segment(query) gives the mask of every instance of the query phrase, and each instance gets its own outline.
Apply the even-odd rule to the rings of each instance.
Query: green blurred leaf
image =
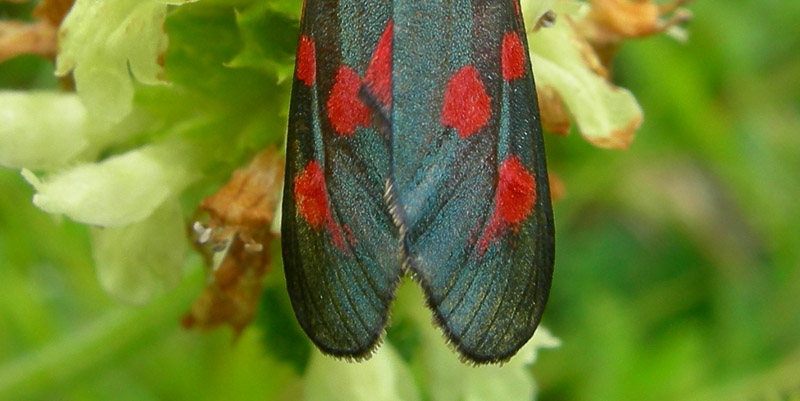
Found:
[[[296,18],[274,11],[272,4],[267,2],[262,2],[237,14],[237,22],[244,41],[244,47],[228,65],[235,67],[245,67],[261,69],[276,76],[279,82],[286,80],[292,76],[294,68],[294,55],[297,44],[297,37],[299,29],[299,23]]]
[[[542,29],[528,37],[531,61],[535,74],[537,86],[541,88],[550,87],[556,90],[573,116],[582,136],[596,146],[611,148],[628,148],[643,119],[643,113],[633,94],[628,90],[615,87],[592,69],[581,50],[581,46],[589,46],[577,34],[567,18],[559,20],[553,27]],[[532,26],[532,22],[529,18],[528,24]]]
[[[93,253],[99,282],[106,291],[116,298],[132,304],[144,304],[159,295],[166,293],[177,285],[183,277],[183,268],[188,247],[186,236],[186,232],[183,228],[183,216],[178,204],[173,198],[163,203],[146,219],[129,225],[110,228],[93,228],[91,232]]]
[[[414,357],[420,352],[420,348],[422,341],[422,336],[421,331],[414,320],[406,316],[398,315],[393,315],[390,325],[386,330],[386,338],[395,348],[400,356],[407,362],[411,362]]]
[[[259,313],[255,323],[261,330],[264,350],[278,360],[291,364],[297,374],[301,374],[306,371],[312,350],[312,346],[298,325],[291,311],[288,298],[284,287],[271,286],[264,289],[261,297]]]
[[[305,376],[304,391],[304,401],[415,401],[421,399],[409,368],[389,343],[383,345],[369,360],[357,363],[343,361],[323,355],[317,351],[312,352],[311,361]]]
[[[37,190],[33,203],[49,213],[63,214],[78,222],[107,227],[117,227],[137,222],[146,218],[165,201],[178,195],[180,191],[197,178],[196,165],[196,150],[178,139],[115,156],[97,164],[83,164],[55,174],[49,175],[42,181],[27,169],[22,174]]]
[[[111,1],[77,0],[60,27],[60,50],[57,62],[56,74],[62,76],[73,71],[77,90],[89,113],[99,120],[118,122],[130,112],[134,91],[130,73],[140,82],[151,85],[163,83],[163,69],[158,60],[167,49],[168,41],[163,26],[169,4],[183,4],[190,0],[121,0]]]
[[[89,130],[85,109],[76,95],[44,92],[43,93],[20,92],[0,92],[0,166],[18,169],[23,167],[33,169],[49,168],[62,166],[77,158],[89,148]]]
[[[447,344],[440,330],[432,324],[431,312],[424,304],[422,292],[414,282],[406,281],[399,289],[394,319],[405,318],[413,320],[421,333],[421,348],[415,353],[416,361],[422,368],[424,382],[431,400],[436,401],[458,401],[533,400],[535,393],[535,384],[527,365],[534,363],[539,348],[552,348],[559,345],[559,341],[551,335],[546,328],[539,327],[534,336],[510,361],[502,365],[472,366],[461,361],[458,356]]]

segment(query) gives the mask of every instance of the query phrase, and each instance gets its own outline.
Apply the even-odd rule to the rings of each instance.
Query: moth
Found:
[[[554,261],[554,229],[540,120],[519,0],[306,0],[303,11],[289,118],[286,173],[282,217],[282,250],[288,291],[297,320],[314,344],[326,354],[358,360],[368,358],[382,340],[397,285],[406,273],[420,284],[437,323],[461,357],[476,364],[507,361],[531,338],[541,318],[549,294]]]

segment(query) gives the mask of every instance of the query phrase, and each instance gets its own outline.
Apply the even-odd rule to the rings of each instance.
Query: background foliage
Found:
[[[645,121],[629,151],[595,149],[577,136],[547,138],[549,166],[566,183],[567,195],[555,205],[558,250],[554,286],[544,323],[564,344],[559,349],[543,351],[533,368],[541,400],[779,400],[800,397],[800,213],[800,79],[799,2],[729,0],[725,2],[698,1],[691,6],[695,16],[686,46],[662,36],[626,44],[615,62],[615,81],[635,93],[645,113]],[[32,188],[14,171],[0,171],[0,399],[195,399],[255,399],[290,398],[302,385],[296,374],[298,355],[282,355],[280,350],[303,349],[275,341],[294,338],[292,317],[277,312],[246,331],[234,344],[229,329],[202,333],[182,330],[178,322],[204,284],[200,258],[194,257],[179,288],[143,308],[124,306],[101,291],[93,269],[86,227],[45,214],[31,204]],[[180,7],[168,20],[167,29],[172,41],[185,47],[170,49],[166,69],[178,78],[222,68],[221,61],[246,65],[254,59],[252,45],[237,55],[227,43],[262,41],[258,49],[279,53],[294,44],[294,35],[236,38],[234,24],[248,24],[247,14],[218,13],[235,2],[205,1]],[[197,91],[205,101],[214,97],[216,87],[238,85],[235,97],[215,98],[208,110],[226,103],[235,130],[250,133],[255,145],[268,143],[246,117],[248,101],[261,106],[278,123],[288,87],[255,73],[242,71],[217,83],[213,74]],[[0,64],[0,87],[20,89],[58,87],[51,64],[34,56],[21,56]],[[279,269],[268,278],[266,307],[285,312]],[[29,5],[1,3],[0,16],[27,16]],[[208,168],[209,179],[194,186],[198,194],[227,173]],[[180,22],[185,18],[206,18],[202,30]],[[152,113],[189,113],[171,108],[169,99]],[[241,147],[227,158],[243,161],[248,149]],[[159,87],[136,93],[141,97],[159,97]],[[287,74],[284,64],[272,66],[274,75]],[[290,25],[292,21],[276,21],[270,26]]]

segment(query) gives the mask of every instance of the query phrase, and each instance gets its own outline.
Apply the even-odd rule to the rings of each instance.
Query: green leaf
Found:
[[[112,228],[92,228],[91,232],[93,251],[98,278],[101,285],[109,294],[121,300],[136,304],[143,304],[175,287],[182,277],[184,259],[188,248],[181,209],[176,199],[170,199],[164,203],[145,220],[125,226]]]
[[[310,365],[305,377],[304,390],[306,401],[414,401],[420,399],[416,386],[408,366],[403,361],[390,344],[384,344],[371,359],[358,363],[347,362],[323,355],[315,350],[312,354]]]
[[[99,163],[82,164],[59,173],[52,174],[41,180],[28,170],[23,170],[23,176],[38,190],[33,199],[34,204],[48,213],[65,215],[78,222],[107,227],[123,226],[143,220],[165,201],[177,195],[189,184],[197,178],[194,151],[181,140],[174,140],[156,145],[152,145],[110,158]]]
[[[395,347],[397,351],[406,362],[411,362],[419,349],[421,344],[421,334],[418,325],[411,319],[406,318],[403,316],[394,315],[390,325],[386,329],[387,333],[386,337],[389,342]]]
[[[262,332],[263,348],[276,359],[291,364],[297,374],[301,374],[306,370],[312,349],[311,345],[298,325],[296,320],[291,311],[286,291],[284,286],[279,287],[273,286],[265,289],[262,294],[259,312],[256,323]]]
[[[279,82],[291,77],[294,69],[294,60],[299,24],[296,18],[287,15],[273,10],[271,3],[260,2],[242,12],[237,12],[236,18],[244,43],[244,47],[228,65],[234,67],[247,67],[261,69],[277,76]]]
[[[633,135],[643,120],[643,113],[636,99],[628,90],[614,86],[592,69],[586,60],[586,56],[583,52],[588,51],[588,45],[574,30],[569,18],[561,16],[553,27],[541,29],[529,35],[529,50],[535,76],[537,87],[552,87],[558,92],[574,118],[580,132],[585,139],[597,146],[609,148],[627,148],[633,139]],[[536,21],[528,19],[527,24],[531,27]]]
[[[11,168],[26,168],[36,170],[54,170],[83,161],[92,160],[109,145],[127,140],[139,133],[150,124],[150,116],[143,113],[133,113],[114,126],[91,118],[77,95],[73,93],[8,91],[0,93],[0,165]]]
[[[535,26],[537,21],[548,11],[552,9],[556,4],[556,0],[521,0],[520,5],[522,10],[522,14],[525,18],[527,28],[529,29]]]
[[[10,168],[24,168],[38,169],[62,166],[77,158],[86,151],[89,146],[88,129],[85,109],[76,95],[44,92],[40,93],[22,92],[1,92],[0,97],[0,165]]]
[[[60,27],[60,51],[57,60],[56,74],[61,77],[73,71],[77,90],[89,113],[96,118],[112,122],[119,121],[131,111],[134,88],[130,78],[131,73],[139,82],[147,84],[162,84],[163,69],[158,60],[167,49],[168,41],[163,26],[169,4],[178,5],[189,0],[108,0],[104,1],[88,0],[77,0]]]
[[[302,0],[267,0],[266,3],[268,3],[273,10],[291,16],[295,16],[299,18],[301,13],[304,1]]]

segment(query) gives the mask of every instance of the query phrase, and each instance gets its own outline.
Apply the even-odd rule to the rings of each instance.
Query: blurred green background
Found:
[[[552,293],[543,324],[564,342],[560,349],[542,351],[533,369],[541,400],[800,400],[800,110],[800,2],[731,0],[723,2],[699,1],[689,5],[695,16],[689,27],[691,38],[685,46],[663,36],[627,43],[614,63],[615,81],[635,94],[645,112],[645,121],[630,150],[614,151],[597,149],[576,136],[547,138],[549,167],[566,183],[567,195],[555,205],[557,228],[557,261]],[[257,330],[247,330],[235,344],[229,329],[203,333],[184,331],[177,322],[204,284],[199,258],[193,258],[182,286],[144,309],[121,305],[102,292],[94,276],[86,228],[45,214],[31,205],[32,189],[16,171],[0,170],[0,400],[29,399],[88,400],[269,399],[299,386],[289,367],[264,369],[272,357],[264,352]],[[0,88],[57,87],[50,63],[24,55],[0,64]],[[24,15],[29,5],[1,4],[0,17]]]

